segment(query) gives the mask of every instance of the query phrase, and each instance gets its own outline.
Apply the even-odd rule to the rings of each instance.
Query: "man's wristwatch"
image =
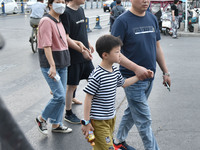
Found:
[[[89,124],[90,123],[92,122],[90,120],[86,121],[88,120],[81,120],[81,124],[85,126]]]
[[[163,76],[170,76],[170,72],[166,73],[163,72]]]

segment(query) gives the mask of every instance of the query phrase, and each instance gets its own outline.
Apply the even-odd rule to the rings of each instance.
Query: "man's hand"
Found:
[[[138,66],[135,72],[136,76],[140,79],[138,80],[144,80],[148,78],[152,78],[154,74],[152,71],[148,70],[145,68],[141,66]]]
[[[171,85],[171,81],[170,76],[164,75],[163,76],[163,85],[166,86],[168,86],[164,83],[167,82],[170,87]]]
[[[81,129],[83,134],[84,136],[85,134],[85,138],[87,138],[89,134],[89,131],[94,131],[94,129],[91,124],[90,122],[89,124],[85,126],[83,124]]]

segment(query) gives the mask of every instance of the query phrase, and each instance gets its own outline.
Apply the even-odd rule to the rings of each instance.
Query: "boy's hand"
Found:
[[[140,79],[138,80],[143,80],[149,78],[153,78],[154,76],[154,72],[148,69],[148,70],[145,68],[141,66],[139,66],[139,69],[135,72],[136,76]]]
[[[145,68],[141,66],[138,66],[136,71],[135,72],[136,76],[140,79],[138,80],[144,80],[148,78],[149,77],[148,70]]]
[[[148,74],[148,78],[153,78],[154,76],[154,72],[150,70],[147,70]]]
[[[94,129],[91,124],[90,122],[89,124],[85,126],[83,124],[82,127],[82,132],[84,136],[85,134],[85,138],[87,138],[89,134],[89,131],[94,131]]]

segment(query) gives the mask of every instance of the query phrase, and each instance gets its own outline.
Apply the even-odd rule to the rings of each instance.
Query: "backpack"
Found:
[[[117,6],[115,7],[116,9],[117,14],[113,14],[115,18],[116,18],[124,12],[122,8],[121,11],[119,10]]]

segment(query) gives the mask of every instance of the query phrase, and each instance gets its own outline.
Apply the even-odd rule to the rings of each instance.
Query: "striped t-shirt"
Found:
[[[121,86],[124,84],[124,80],[125,81],[117,67],[113,66],[113,72],[110,72],[106,70],[100,66],[97,67],[97,68],[93,70],[89,77],[87,86],[84,88],[84,92],[93,95],[92,103],[91,106],[90,117],[91,119],[100,120],[106,120],[111,119],[115,117],[115,104],[116,92],[116,88]]]

